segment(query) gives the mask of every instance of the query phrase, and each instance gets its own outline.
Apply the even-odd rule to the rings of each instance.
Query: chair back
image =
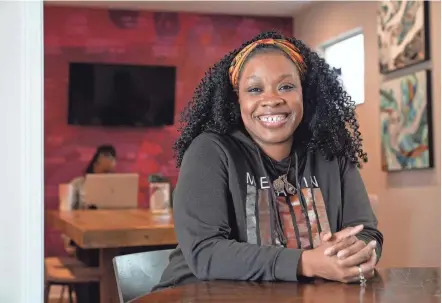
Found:
[[[125,303],[150,292],[155,285],[159,282],[163,272],[169,262],[169,256],[173,249],[169,249],[167,250],[152,251],[118,256],[113,259],[113,262],[120,302],[121,303]]]
[[[369,199],[372,209],[376,216],[377,212],[377,211],[379,200],[378,196],[375,194],[369,194]]]
[[[58,210],[61,211],[71,211],[72,209],[72,202],[74,191],[73,186],[69,183],[65,184],[59,184],[58,192],[59,196],[59,201]],[[69,256],[73,256],[75,253],[75,248],[72,244],[70,239],[66,236],[64,234],[60,234],[63,242],[63,246],[66,253],[67,252]]]
[[[59,192],[58,190],[59,196],[59,204],[58,209],[61,211],[68,211],[72,210],[71,203],[72,205],[73,188],[72,184],[67,183],[69,184],[59,184]]]

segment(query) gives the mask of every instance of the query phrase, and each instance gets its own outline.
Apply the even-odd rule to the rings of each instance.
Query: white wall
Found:
[[[43,160],[43,65],[42,50],[43,6],[41,1],[0,1],[0,12],[0,134],[1,145],[0,154],[0,201],[1,205],[0,218],[0,303],[38,303],[43,301]]]

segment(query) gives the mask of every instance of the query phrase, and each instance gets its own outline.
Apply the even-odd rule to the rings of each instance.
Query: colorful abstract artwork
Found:
[[[429,59],[428,22],[428,1],[381,1],[378,12],[377,30],[378,36],[380,68],[381,73],[388,73],[423,61]]]
[[[430,88],[430,72],[426,70],[410,74],[399,78],[384,82],[381,87],[380,93],[381,127],[382,137],[382,168],[386,171],[393,171],[428,168],[433,167],[433,158],[431,145],[432,137],[431,109]]]

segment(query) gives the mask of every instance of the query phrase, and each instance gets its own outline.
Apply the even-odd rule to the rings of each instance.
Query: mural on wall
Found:
[[[388,73],[423,61],[429,59],[428,13],[429,1],[381,1],[379,6],[378,13],[377,30],[378,36],[380,68],[381,73]]]
[[[425,70],[384,82],[381,86],[380,92],[381,100],[380,106],[381,114],[382,168],[386,171],[394,171],[414,169],[429,168],[433,167],[433,159],[431,142],[432,136],[430,85],[430,72]]]
[[[67,124],[68,102],[68,74],[69,62],[119,63],[123,64],[160,65],[177,66],[176,86],[175,123],[179,120],[180,112],[191,98],[194,90],[207,68],[218,60],[229,51],[238,47],[241,43],[262,31],[273,29],[279,30],[287,35],[293,35],[292,18],[226,16],[218,15],[203,15],[183,13],[172,13],[45,6],[44,35],[44,81],[45,99],[44,103],[45,195],[45,209],[58,209],[58,184],[70,182],[74,178],[82,174],[96,147],[101,144],[113,144],[118,152],[117,172],[136,172],[140,174],[139,206],[146,208],[149,204],[149,189],[147,177],[152,174],[161,174],[170,178],[171,186],[175,185],[178,173],[173,156],[172,146],[178,135],[177,125],[159,128],[116,128],[71,126]],[[64,254],[60,234],[47,226],[45,233],[46,255],[57,255]],[[246,20],[249,27],[242,26]],[[219,37],[229,37],[229,39],[219,39]]]

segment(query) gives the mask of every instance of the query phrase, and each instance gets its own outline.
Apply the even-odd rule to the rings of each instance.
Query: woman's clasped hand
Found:
[[[374,277],[374,269],[377,262],[377,256],[375,251],[376,245],[376,241],[372,241],[367,244],[362,240],[358,239],[357,234],[363,230],[364,225],[359,225],[355,227],[348,227],[336,233],[325,232],[321,234],[322,244],[314,249],[304,251],[301,258],[300,265],[298,273],[307,277],[316,277],[336,281],[347,283],[358,282],[361,280],[361,274],[366,279]]]

